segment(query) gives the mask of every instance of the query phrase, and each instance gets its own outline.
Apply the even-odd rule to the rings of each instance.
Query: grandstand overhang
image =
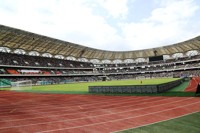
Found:
[[[87,61],[100,62],[104,62],[108,63],[109,61],[118,63],[123,62],[125,63],[130,62],[137,61],[142,58],[147,60],[147,58],[155,55],[155,49],[157,55],[169,55],[171,58],[173,54],[181,53],[188,56],[199,54],[200,46],[200,36],[189,40],[171,45],[149,49],[130,51],[111,51],[101,50],[84,46],[77,44],[52,38],[46,36],[40,35],[22,30],[5,26],[0,24],[0,47],[2,52],[13,52],[19,50],[24,53],[28,54],[33,51],[37,52],[36,56],[41,56],[45,54],[50,55],[53,57],[66,59],[77,60]],[[188,52],[190,51],[197,51],[195,52]]]

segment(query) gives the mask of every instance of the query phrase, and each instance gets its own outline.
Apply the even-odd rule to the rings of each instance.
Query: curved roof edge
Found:
[[[22,49],[26,51],[36,51],[40,53],[49,53],[53,55],[62,55],[66,57],[71,56],[78,58],[96,59],[101,60],[114,60],[118,59],[122,60],[131,59],[141,58],[145,58],[157,55],[171,55],[177,53],[186,53],[187,51],[194,50],[198,50],[199,52],[200,46],[200,36],[194,38],[189,40],[174,44],[165,46],[152,48],[148,49],[139,50],[127,51],[112,51],[97,49],[65,41],[45,36],[14,28],[2,25],[0,25],[0,46],[3,47],[7,47],[11,49]]]

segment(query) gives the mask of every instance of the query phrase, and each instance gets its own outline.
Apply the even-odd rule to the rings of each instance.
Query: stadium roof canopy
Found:
[[[189,51],[195,50],[199,52],[200,48],[200,36],[197,37],[186,41],[171,45],[160,47],[149,49],[130,51],[113,51],[101,50],[84,46],[65,41],[60,40],[37,34],[9,27],[2,25],[0,25],[0,47],[3,47],[8,48],[12,51],[19,49],[23,50],[28,53],[34,51],[39,54],[37,55],[42,55],[45,53],[53,55],[54,57],[58,56],[65,57],[75,57],[76,59],[83,58],[87,59],[88,60],[96,59],[101,61],[103,60],[107,61],[108,60],[112,61],[117,60],[121,60],[123,61],[129,59],[147,58],[153,56],[155,56],[155,51],[157,56],[160,55],[172,55],[176,53],[181,53],[185,54]]]

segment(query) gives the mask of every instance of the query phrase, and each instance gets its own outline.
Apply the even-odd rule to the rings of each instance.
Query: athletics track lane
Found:
[[[104,96],[70,95],[62,95],[50,94],[46,95],[28,94],[28,100],[26,100],[26,93],[20,93],[22,98],[18,100],[22,103],[22,107],[18,107],[21,104],[18,104],[16,111],[10,112],[0,116],[0,132],[16,132],[64,132],[89,132],[93,133],[100,132],[111,132],[144,125],[147,124],[168,119],[191,113],[196,111],[200,111],[200,99],[191,97],[188,98],[184,97],[146,97],[124,96]],[[34,110],[37,105],[33,103],[34,106],[30,106],[27,109],[26,106],[32,100],[34,103],[34,99],[42,95],[42,99],[35,102],[40,105],[46,105],[43,107],[37,107],[37,109],[41,111],[34,114],[22,114],[27,113],[33,108]],[[6,108],[3,101],[12,101],[12,96],[13,92],[7,92],[4,96],[0,95],[0,100],[1,106]],[[60,103],[60,106],[63,107],[65,103],[67,108],[59,108],[59,110],[65,114],[62,114],[55,111],[51,111],[56,103]],[[49,102],[53,96],[54,104]],[[47,108],[50,110],[43,112],[43,108]],[[66,109],[70,109],[72,106],[71,110],[65,111]],[[22,109],[20,113],[19,109]],[[24,102],[21,101],[25,100]]]

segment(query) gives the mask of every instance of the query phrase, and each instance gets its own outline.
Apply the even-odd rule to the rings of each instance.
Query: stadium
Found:
[[[199,86],[200,78],[200,56],[199,52],[200,48],[200,38],[199,36],[186,41],[170,45],[148,49],[132,51],[109,51],[96,49],[72,43],[18,29],[2,25],[0,25],[0,100],[1,104],[0,117],[0,132],[4,132],[8,133],[15,132],[67,132],[80,133],[135,132],[182,132],[180,133],[192,132],[196,133],[200,131],[200,112]]]

